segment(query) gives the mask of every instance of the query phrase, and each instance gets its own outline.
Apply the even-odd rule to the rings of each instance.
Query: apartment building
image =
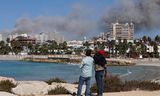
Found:
[[[109,38],[112,40],[117,40],[119,39],[124,40],[122,39],[133,40],[134,38],[134,24],[132,22],[128,23],[122,23],[116,22],[118,23],[112,23],[110,27],[109,28],[109,34],[110,32]]]

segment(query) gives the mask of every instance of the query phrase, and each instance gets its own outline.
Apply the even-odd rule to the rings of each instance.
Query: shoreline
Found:
[[[27,59],[25,60],[24,58],[37,58],[33,61],[38,62],[47,62],[54,63],[75,64],[79,64],[80,62],[80,58],[81,60],[82,56],[74,55],[0,55],[0,60],[22,60],[27,61]],[[108,66],[112,65],[116,66],[120,66],[118,65],[122,66],[135,65],[150,66],[160,66],[160,58],[145,58],[141,59],[125,58],[107,58],[105,59],[109,61],[109,62]],[[64,58],[66,59],[67,58],[71,60],[66,62],[65,60],[60,61],[60,59],[58,62],[58,59],[56,63],[55,61],[57,60],[53,60],[55,58]],[[48,60],[42,61],[44,60],[38,60],[40,59],[46,59]],[[51,58],[49,57],[54,58],[52,59],[47,59],[49,58],[47,57]],[[110,62],[112,63],[114,64],[110,64]]]

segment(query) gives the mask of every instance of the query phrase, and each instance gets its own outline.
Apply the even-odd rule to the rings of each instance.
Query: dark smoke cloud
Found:
[[[83,37],[89,34],[95,29],[97,25],[96,26],[96,21],[92,21],[87,18],[89,18],[88,15],[87,11],[85,11],[87,8],[80,6],[82,5],[76,4],[72,6],[72,9],[70,13],[66,16],[40,16],[32,20],[30,18],[24,17],[18,19],[15,25],[15,27],[13,31],[15,33],[23,33],[34,34],[42,32],[55,32],[55,30],[61,34],[63,34],[64,35],[66,39],[83,39]]]
[[[150,30],[159,29],[160,23],[160,0],[115,0],[115,5],[110,8],[108,8],[104,15],[102,20],[103,22],[103,24],[108,25],[111,23],[116,22],[118,20],[120,22],[127,22],[132,20],[135,24],[135,27],[137,31],[142,30]]]

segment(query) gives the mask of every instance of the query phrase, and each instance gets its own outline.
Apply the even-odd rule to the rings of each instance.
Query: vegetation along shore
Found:
[[[60,55],[54,56],[53,55],[51,56],[46,57],[48,56],[44,57],[46,58],[36,57],[31,56],[33,57],[27,57],[22,59],[26,61],[37,62],[41,62],[56,63],[60,63],[75,64],[79,64],[82,57],[83,56],[71,55],[62,55],[64,56]],[[109,66],[126,66],[132,65],[136,64],[131,61],[132,60],[118,59],[108,58],[107,61],[108,61],[107,64]]]

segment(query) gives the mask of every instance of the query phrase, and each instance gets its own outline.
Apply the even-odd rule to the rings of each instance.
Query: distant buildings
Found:
[[[68,41],[67,43],[67,47],[78,48],[83,47],[83,41],[71,40],[73,41]]]
[[[11,41],[16,38],[20,36],[23,37],[28,37],[28,35],[27,34],[23,34],[13,33],[15,34],[10,34],[9,37],[10,42]]]
[[[35,35],[36,41],[36,43],[42,43],[48,40],[48,35],[47,34],[42,32],[43,33],[37,34]]]
[[[11,42],[18,41],[24,44],[29,44],[27,43],[35,44],[35,38],[32,38],[26,34],[13,34],[15,35],[10,35],[9,38]]]
[[[38,43],[42,43],[49,40],[54,40],[58,43],[60,43],[64,42],[64,35],[63,37],[60,33],[56,32],[46,32],[48,33],[43,32],[39,34],[36,34],[35,36],[37,44]]]
[[[134,25],[131,21],[131,23],[122,23],[116,22],[118,23],[112,23],[109,28],[109,34],[108,35],[110,36],[108,36],[110,40],[119,40],[119,39],[123,40],[124,39],[129,40],[133,40],[134,38]]]
[[[62,35],[58,32],[41,32],[41,33],[30,36],[27,35],[29,34],[22,34],[14,33],[10,34],[8,38],[9,38],[10,41],[17,39],[15,40],[22,39],[23,36],[23,40],[25,38],[26,39],[34,39],[36,43],[43,43],[49,40],[54,40],[58,43],[60,43],[64,42],[64,36]],[[0,34],[0,39],[1,41],[1,37],[2,37]]]
[[[48,32],[48,40],[54,40],[58,43],[60,43],[64,42],[64,38],[63,34],[58,33],[60,32],[53,31],[55,32]]]
[[[4,40],[2,38],[2,34],[0,34],[0,41]]]

